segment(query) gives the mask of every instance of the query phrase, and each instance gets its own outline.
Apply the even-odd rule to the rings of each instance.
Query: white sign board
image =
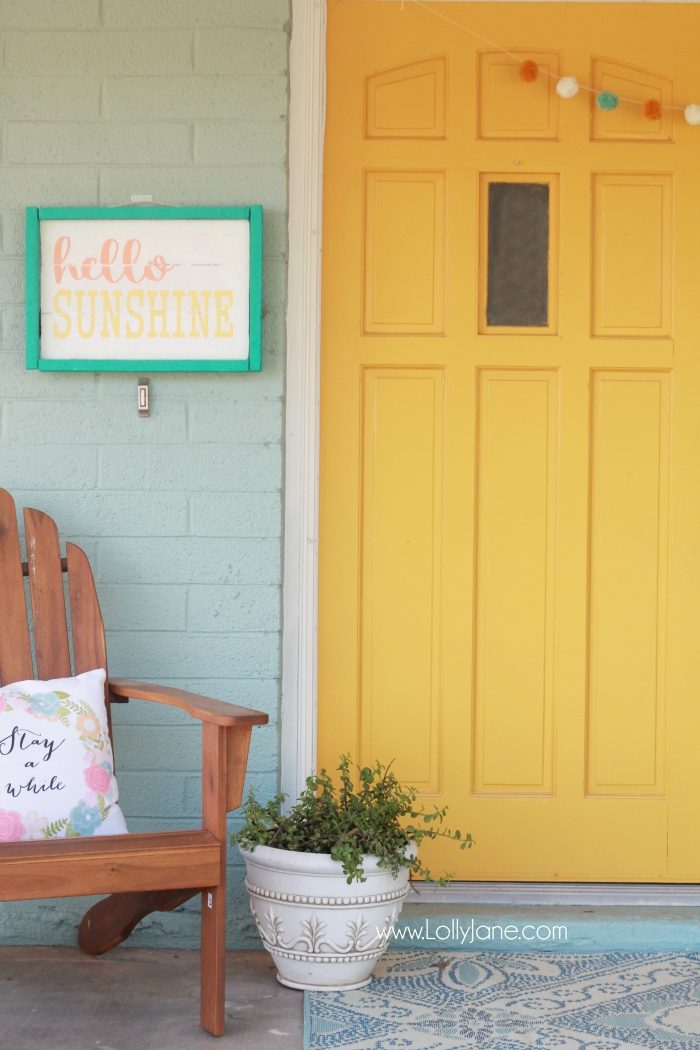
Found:
[[[159,209],[159,218],[142,218],[120,217],[118,209],[109,209],[109,217],[81,218],[54,216],[56,208],[38,212],[38,249],[39,351],[36,367],[57,369],[80,360],[122,369],[172,363],[178,371],[186,361],[195,369],[219,363],[249,368],[251,337],[251,264],[251,223],[249,217],[215,218],[169,218],[170,209]],[[91,215],[107,209],[86,209]]]

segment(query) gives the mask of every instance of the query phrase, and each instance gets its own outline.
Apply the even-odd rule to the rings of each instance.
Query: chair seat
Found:
[[[0,901],[38,899],[52,897],[118,893],[125,890],[134,891],[219,886],[223,844],[210,832],[203,830],[105,836],[0,844]]]

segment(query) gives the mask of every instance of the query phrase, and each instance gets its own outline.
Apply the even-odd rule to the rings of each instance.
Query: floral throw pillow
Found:
[[[97,669],[74,677],[44,681],[23,681],[0,687],[0,842],[124,833],[128,830],[117,802],[118,797],[104,696],[105,670]]]

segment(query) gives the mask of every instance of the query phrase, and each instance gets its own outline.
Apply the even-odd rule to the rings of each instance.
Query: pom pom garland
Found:
[[[532,60],[526,60],[521,63],[519,74],[522,81],[530,83],[533,82],[538,78],[539,70],[537,63]]]
[[[426,4],[417,4],[462,32],[487,43],[496,51],[508,58],[509,62],[519,66],[518,75],[523,82],[530,83],[536,81],[542,72],[543,76],[556,81],[555,88],[557,95],[563,99],[570,99],[576,96],[581,90],[595,97],[595,104],[601,111],[614,111],[621,103],[641,108],[644,118],[651,120],[659,120],[664,112],[672,111],[683,112],[687,124],[700,127],[700,103],[693,103],[683,106],[664,106],[656,99],[651,98],[643,99],[621,96],[607,90],[601,91],[589,84],[580,84],[575,76],[559,76],[551,71],[547,65],[541,71],[538,63],[530,59],[523,60],[516,54],[497,43],[487,39],[467,25],[462,25],[433,10]],[[402,12],[405,4],[402,0],[401,8]]]
[[[619,101],[618,96],[612,92],[604,91],[597,95],[596,100],[596,104],[598,108],[604,111],[611,111],[617,108]]]
[[[572,76],[567,76],[559,79],[556,85],[556,93],[563,99],[569,99],[574,97],[578,94],[580,87],[576,77]]]

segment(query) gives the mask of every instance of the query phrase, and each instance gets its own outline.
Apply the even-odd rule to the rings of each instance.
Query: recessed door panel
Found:
[[[446,178],[443,172],[398,171],[366,172],[364,268],[364,330],[366,334],[439,333],[444,329],[445,218]]]
[[[444,377],[441,370],[367,368],[363,373],[362,504],[361,532],[360,717],[360,759],[366,764],[391,751],[397,774],[426,792],[440,791],[441,638],[443,478],[444,474]],[[406,572],[406,559],[411,561],[411,572]]]
[[[554,609],[556,564],[557,434],[558,397],[556,372],[522,371],[482,371],[478,381],[476,457],[477,461],[474,692],[472,790],[479,794],[551,794],[553,787],[553,761]]]
[[[624,175],[594,173],[592,185],[593,210],[592,249],[592,332],[596,336],[664,338],[672,335],[673,273],[673,237],[672,176],[629,173]]]
[[[587,795],[664,795],[666,790],[668,631],[668,513],[669,509],[671,378],[669,373],[594,371],[591,384],[591,447],[588,672],[587,707]]]

